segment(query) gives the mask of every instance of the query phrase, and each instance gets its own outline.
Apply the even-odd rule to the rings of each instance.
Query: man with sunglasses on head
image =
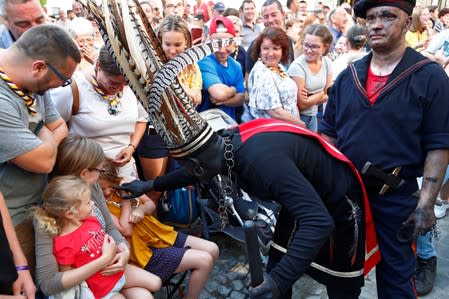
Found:
[[[27,30],[37,25],[44,24],[46,21],[45,13],[38,0],[5,0],[0,2],[0,15],[6,20],[6,24],[0,26],[0,48],[7,48],[23,34]]]
[[[338,76],[331,90],[324,117],[319,126],[319,130],[325,138],[332,143],[346,155],[362,173],[372,212],[382,259],[376,268],[378,298],[416,298],[415,285],[415,257],[412,247],[413,239],[430,231],[435,224],[434,206],[449,159],[449,111],[446,106],[449,95],[449,80],[442,68],[406,45],[405,35],[411,24],[411,16],[416,0],[393,1],[389,0],[362,0],[356,2],[354,9],[356,16],[366,19],[368,42],[372,52],[351,65]],[[418,186],[416,178],[422,176],[423,180],[421,192],[417,195]]]
[[[34,237],[33,226],[29,217],[30,208],[36,205],[47,182],[47,175],[52,169],[55,162],[58,144],[67,134],[67,126],[57,111],[47,91],[49,89],[70,84],[72,75],[81,58],[77,45],[64,29],[56,25],[39,25],[28,30],[12,45],[7,49],[0,51],[0,108],[0,175],[0,191],[4,196],[23,251],[27,259],[17,266],[19,271],[34,270]]]

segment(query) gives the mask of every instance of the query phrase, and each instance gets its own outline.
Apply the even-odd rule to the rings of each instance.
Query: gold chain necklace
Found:
[[[102,98],[104,100],[108,103],[108,108],[107,110],[110,115],[116,115],[120,112],[118,107],[120,103],[120,99],[117,95],[111,96],[107,96],[104,92],[99,86],[96,77],[96,73],[92,75],[92,84],[95,90]]]
[[[269,66],[263,62],[263,63],[268,69],[274,73],[278,74],[281,79],[285,79],[289,77],[287,73],[279,67],[279,69],[277,70],[270,66]]]
[[[35,108],[35,98],[30,95],[30,94],[26,93],[15,84],[4,72],[2,68],[0,68],[0,77],[16,95],[20,97],[24,102],[27,107],[29,114],[34,115],[38,114]]]

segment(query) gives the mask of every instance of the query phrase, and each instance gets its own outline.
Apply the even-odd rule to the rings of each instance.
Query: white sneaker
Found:
[[[434,209],[435,216],[438,220],[439,219],[443,218],[446,214],[447,209],[449,209],[449,203],[447,200],[443,200],[439,198],[438,198],[435,204]]]

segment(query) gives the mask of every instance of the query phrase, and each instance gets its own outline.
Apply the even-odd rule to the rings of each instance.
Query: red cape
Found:
[[[370,207],[367,194],[363,182],[359,173],[351,161],[332,145],[323,139],[320,135],[294,124],[273,119],[267,119],[261,118],[245,123],[238,126],[241,139],[243,143],[255,134],[265,132],[288,132],[314,138],[325,148],[330,155],[339,160],[346,163],[353,171],[360,183],[363,194],[364,205],[365,209],[366,234],[365,247],[365,253],[364,274],[367,275],[376,264],[380,261],[381,257],[378,245]]]

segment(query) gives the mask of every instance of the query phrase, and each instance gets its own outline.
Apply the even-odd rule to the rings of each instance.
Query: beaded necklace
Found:
[[[289,77],[287,73],[279,67],[279,69],[274,69],[273,67],[269,66],[263,62],[266,67],[271,71],[277,74],[278,74],[281,79],[285,79]]]
[[[34,115],[38,114],[35,108],[35,98],[33,97],[28,93],[26,93],[15,84],[4,72],[2,68],[0,68],[0,77],[16,95],[20,97],[24,102],[27,107],[29,114]]]
[[[111,96],[107,96],[99,86],[96,77],[96,71],[92,76],[92,84],[95,90],[102,98],[104,100],[108,103],[108,108],[107,110],[110,115],[116,115],[120,112],[118,107],[120,103],[120,99],[119,96],[115,95]]]

